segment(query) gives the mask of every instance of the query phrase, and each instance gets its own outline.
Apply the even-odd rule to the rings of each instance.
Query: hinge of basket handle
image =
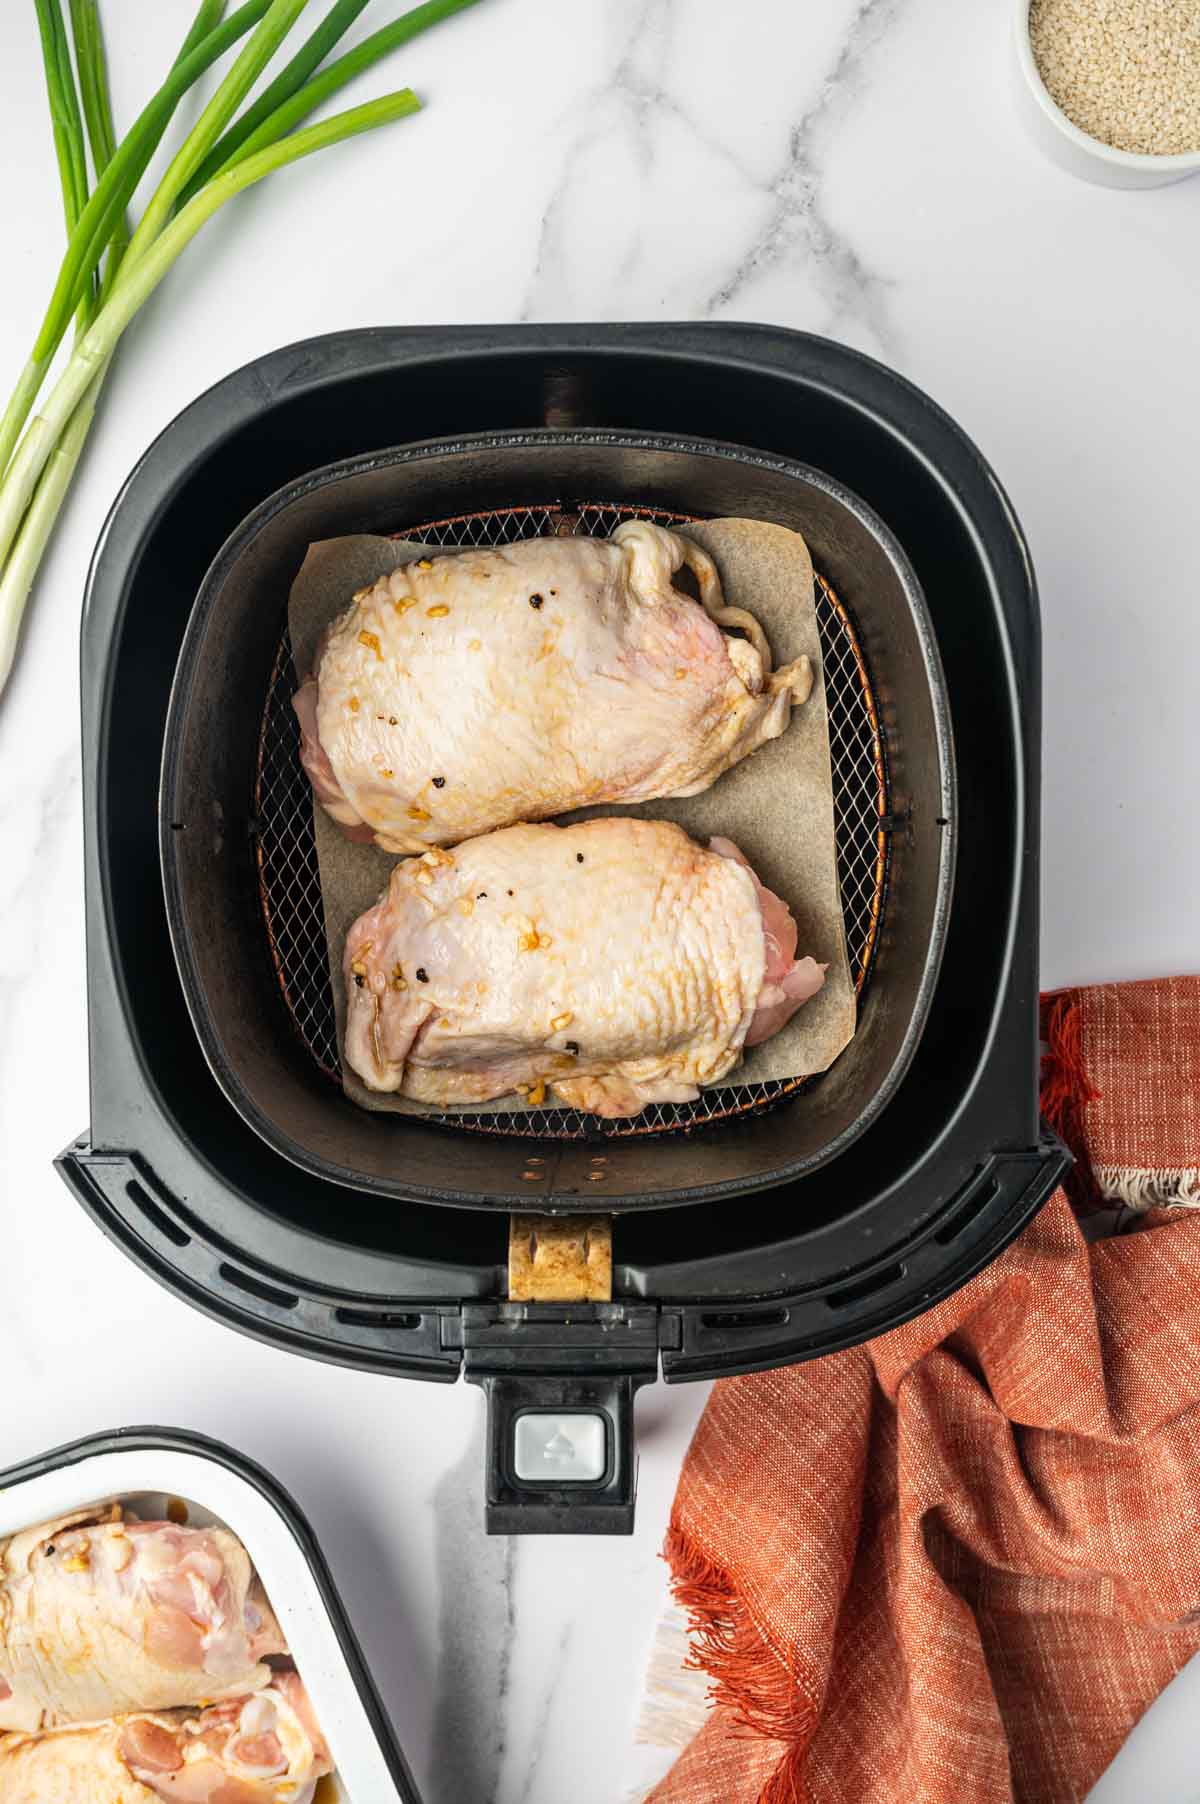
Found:
[[[508,1286],[509,1301],[558,1302],[607,1302],[612,1300],[612,1216],[582,1215],[549,1216],[523,1213],[510,1215]]]

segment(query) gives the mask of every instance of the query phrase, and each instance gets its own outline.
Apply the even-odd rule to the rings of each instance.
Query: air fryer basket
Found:
[[[253,809],[260,894],[269,947],[285,1005],[305,1047],[330,1080],[340,1085],[342,1077],[315,836],[311,785],[298,757],[299,727],[292,703],[297,683],[289,631],[285,626],[270,677],[258,745]],[[826,579],[815,571],[815,602],[829,720],[835,833],[849,963],[856,994],[860,999],[871,971],[885,901],[891,820],[886,749],[872,685],[852,619]],[[813,1078],[775,1079],[705,1092],[692,1104],[656,1104],[629,1120],[608,1120],[553,1106],[474,1113],[459,1109],[440,1118],[461,1131],[557,1138],[603,1138],[668,1132],[756,1111],[813,1083]],[[586,502],[496,509],[410,525],[400,537],[449,549],[506,544],[538,536],[607,537],[622,519],[637,517],[669,525],[686,523],[686,516],[645,508]]]
[[[1037,926],[1040,645],[1035,581],[1019,526],[991,469],[953,421],[894,371],[831,341],[770,326],[679,323],[391,328],[333,334],[260,357],[192,404],[148,450],[117,499],[96,553],[84,611],[81,676],[90,1072],[90,1122],[57,1161],[80,1205],[124,1253],[179,1298],[276,1347],[381,1373],[485,1385],[491,1402],[488,1526],[620,1533],[633,1524],[632,1391],[660,1373],[668,1383],[776,1367],[838,1350],[892,1329],[951,1293],[992,1260],[1049,1195],[1067,1159],[1037,1112]],[[927,834],[953,834],[956,866],[942,959],[924,1030],[893,1099],[823,1164],[739,1204],[739,1188],[766,1184],[795,1150],[788,1125],[838,1087],[846,1060],[813,1090],[767,1114],[676,1135],[607,1137],[601,1145],[477,1137],[408,1123],[403,1179],[346,1186],[318,1160],[300,1164],[251,1128],[193,1029],[160,877],[159,778],[173,678],[206,573],[264,496],[288,490],[300,507],[264,564],[260,617],[236,621],[207,684],[213,733],[228,739],[228,768],[176,835],[216,861],[212,920],[236,906],[242,927],[222,945],[232,967],[221,1008],[238,1066],[299,1111],[320,1154],[339,1151],[337,1116],[354,1114],[305,1048],[284,1005],[263,926],[252,795],[263,707],[283,623],[282,586],[309,538],[307,488],[354,477],[354,489],[328,530],[395,529],[533,502],[592,498],[682,512],[761,512],[762,487],[796,472],[795,457],[816,462],[898,534],[929,606],[952,714],[958,787],[967,804],[943,829],[930,741],[909,704],[925,683],[921,645],[892,634],[853,581],[880,552],[807,521],[821,573],[853,617],[889,757],[888,884],[864,1012],[909,1008],[919,920],[935,918],[945,850],[932,859]],[[517,1305],[506,1299],[507,1218],[494,1208],[429,1208],[428,1197],[471,1202],[484,1185],[531,1210],[570,1206],[575,1173],[595,1161],[602,1207],[640,1196],[650,1173],[692,1207],[626,1207],[613,1224],[613,1302],[593,1305]],[[602,1413],[612,1460],[599,1486],[520,1488],[509,1458],[509,1432],[520,1409],[583,1407]],[[553,423],[554,475],[520,484],[463,473],[484,432],[536,449]],[[661,460],[641,453],[648,434],[722,460],[725,482],[673,492]],[[455,454],[416,481],[390,447],[403,437],[414,450],[450,442]],[[574,428],[595,427],[626,452],[621,483],[588,467],[595,438]]]
[[[943,677],[919,588],[896,542],[860,501],[816,471],[725,445],[578,432],[510,435],[411,447],[318,472],[265,502],[224,547],[202,588],[179,662],[165,740],[161,840],[169,913],[185,992],[206,1055],[232,1102],[268,1143],[311,1171],[360,1188],[480,1206],[566,1206],[606,1210],[649,1207],[782,1183],[831,1160],[881,1111],[914,1052],[936,977],[952,882],[953,763]],[[436,1125],[358,1112],[327,1080],[336,1058],[309,801],[286,716],[291,679],[282,634],[288,585],[309,541],[356,529],[395,530],[416,537],[511,537],[552,528],[602,531],[632,511],[676,519],[720,513],[770,518],[805,532],[820,576],[820,612],[835,758],[842,884],[852,956],[860,980],[877,957],[875,981],[861,985],[859,1033],[828,1075],[807,1085],[746,1085],[604,1129],[565,1109],[443,1119],[455,1133],[453,1183],[446,1183],[447,1141]],[[642,1137],[641,1157],[611,1178],[593,1143],[617,1131]],[[686,1137],[677,1131],[774,1103],[772,1116]],[[525,1137],[479,1148],[462,1128]],[[530,1154],[529,1135],[553,1144],[552,1156]]]

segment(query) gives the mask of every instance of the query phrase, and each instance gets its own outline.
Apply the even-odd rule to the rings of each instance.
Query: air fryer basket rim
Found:
[[[712,460],[769,473],[827,496],[857,522],[879,547],[902,593],[920,653],[936,743],[939,817],[954,823],[955,779],[950,713],[936,637],[919,582],[896,536],[848,486],[807,464],[737,444],[655,432],[545,429],[458,435],[451,439],[420,441],[340,460],[302,475],[263,500],[228,537],[206,575],[186,629],[170,700],[160,788],[160,846],[169,921],[189,1013],[211,1070],[230,1101],[265,1142],[310,1173],[351,1188],[458,1206],[508,1209],[530,1205],[529,1194],[498,1183],[486,1193],[421,1183],[407,1176],[385,1183],[357,1167],[314,1153],[255,1103],[229,1057],[206,995],[178,868],[179,839],[169,823],[187,816],[181,728],[200,677],[205,630],[232,568],[273,519],[313,493],[371,473],[485,452],[643,451]],[[839,1156],[883,1111],[912,1061],[936,985],[952,894],[955,836],[951,825],[939,835],[937,888],[922,974],[896,1054],[884,1076],[845,1128],[830,1137],[817,1152],[786,1161],[766,1172],[665,1190],[647,1189],[592,1199],[575,1184],[568,1192],[539,1196],[538,1206],[592,1208],[598,1212],[679,1205],[783,1185]]]

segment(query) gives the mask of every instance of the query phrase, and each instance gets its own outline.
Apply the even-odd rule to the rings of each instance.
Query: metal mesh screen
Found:
[[[263,712],[255,790],[260,893],[269,946],[285,1003],[305,1047],[325,1074],[340,1085],[341,1071],[308,780],[298,759],[299,730],[291,702],[296,680],[285,624]],[[886,894],[888,789],[885,748],[868,673],[851,619],[827,582],[817,573],[816,604],[828,708],[839,873],[850,963],[860,997],[869,979]],[[605,1122],[562,1107],[479,1113],[457,1111],[432,1118],[464,1131],[552,1138],[596,1138],[671,1131],[762,1109],[816,1080],[801,1078],[714,1089],[691,1104],[654,1105],[632,1119]],[[413,524],[396,535],[448,548],[502,544],[547,535],[606,537],[621,519],[637,518],[678,525],[692,516],[604,503],[518,507]]]

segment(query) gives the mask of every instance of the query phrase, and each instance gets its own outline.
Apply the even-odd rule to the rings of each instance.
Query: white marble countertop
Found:
[[[1138,195],[1089,188],[1052,168],[1026,140],[1009,91],[1008,0],[742,0],[484,0],[478,9],[414,45],[394,65],[431,103],[420,120],[333,151],[234,205],[187,255],[131,332],[42,580],[17,672],[0,714],[0,1466],[91,1430],[140,1421],[175,1423],[219,1435],[268,1464],[294,1492],[320,1534],[428,1804],[614,1804],[653,1768],[632,1747],[637,1695],[662,1582],[657,1550],[701,1387],[655,1388],[640,1399],[640,1521],[633,1541],[487,1542],[481,1532],[481,1399],[476,1393],[349,1373],[270,1351],[192,1313],[135,1269],[84,1218],[49,1163],[88,1118],[77,710],[77,620],[89,553],[119,484],[144,446],[197,392],[261,351],[335,327],[416,322],[718,317],[772,321],[833,335],[895,364],[953,413],[996,465],[1030,537],[1043,595],[1046,693],[1042,975],[1045,985],[1200,968],[1200,839],[1195,820],[1196,677],[1200,666],[1200,566],[1196,530],[1200,181]],[[0,370],[9,382],[23,359],[57,264],[62,229],[31,6],[6,5],[0,23],[0,146],[5,234]],[[1195,1788],[1199,1686],[1194,1668],[1140,1733],[1140,1756],[1103,1782],[1104,1804],[1159,1799],[1177,1804]],[[172,56],[190,6],[108,5],[117,116],[126,122]],[[364,28],[395,10],[375,0]]]

